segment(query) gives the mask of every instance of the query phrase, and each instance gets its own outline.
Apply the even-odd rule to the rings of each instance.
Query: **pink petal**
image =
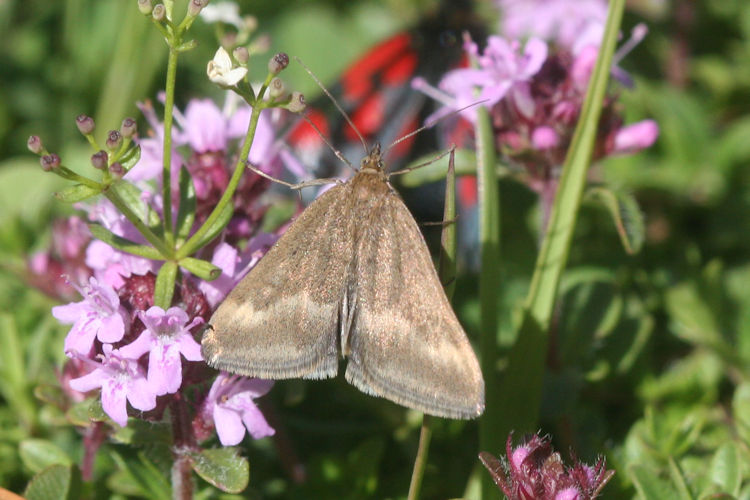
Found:
[[[241,442],[245,432],[245,428],[239,415],[234,411],[215,405],[213,413],[214,423],[220,442],[225,446],[232,446]]]
[[[136,340],[129,344],[118,349],[119,355],[124,358],[135,360],[139,359],[143,354],[149,352],[155,343],[155,339],[152,333],[148,330],[144,330]]]
[[[147,378],[153,389],[156,395],[162,395],[170,393],[175,393],[179,388],[182,382],[182,375],[180,355],[178,350],[171,346],[159,346],[151,351],[149,357],[149,365]]]
[[[117,312],[109,316],[100,318],[100,325],[97,334],[99,340],[106,343],[112,343],[121,340],[124,334],[124,321],[121,315]]]
[[[81,354],[87,356],[91,350],[97,333],[95,326],[88,321],[74,325],[68,334],[64,342],[64,352],[76,352]]]
[[[248,431],[254,439],[258,439],[275,434],[275,430],[269,426],[260,410],[254,405],[246,407],[242,414],[242,420]]]
[[[106,377],[103,370],[97,368],[92,372],[81,377],[70,380],[68,385],[74,390],[84,393],[101,387]]]
[[[125,392],[121,384],[109,379],[102,385],[102,408],[108,416],[122,427],[127,426],[127,405]]]
[[[66,324],[74,323],[80,320],[82,315],[88,311],[81,302],[76,303],[72,303],[64,305],[56,306],[52,308],[52,314],[59,322]]]
[[[147,411],[153,409],[156,405],[156,396],[152,391],[150,386],[144,377],[139,377],[132,379],[127,396],[127,397],[133,407],[142,411]]]
[[[190,361],[202,361],[203,359],[201,352],[201,346],[193,338],[189,333],[185,333],[178,339],[177,343],[179,350],[186,359]]]

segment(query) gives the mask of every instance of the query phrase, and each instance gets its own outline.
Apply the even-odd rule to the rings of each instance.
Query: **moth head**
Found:
[[[360,167],[361,170],[375,170],[380,172],[384,171],[384,164],[382,160],[381,147],[379,143],[375,143],[371,149],[367,156],[362,159]]]

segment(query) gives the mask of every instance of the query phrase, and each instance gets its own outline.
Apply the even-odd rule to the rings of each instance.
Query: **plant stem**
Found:
[[[173,395],[169,406],[172,423],[174,461],[171,469],[172,497],[176,500],[188,500],[193,498],[194,485],[192,475],[191,459],[188,452],[196,449],[197,445],[194,438],[186,404],[180,392]]]
[[[178,53],[170,42],[165,89],[165,101],[163,129],[163,171],[162,175],[163,221],[165,241],[170,248],[174,247],[174,238],[172,230],[171,191],[171,152],[174,100]]]
[[[421,428],[418,448],[410,484],[407,500],[418,500],[420,492],[428,457],[429,448],[432,432],[431,425],[432,421],[431,416],[424,414]]]
[[[146,239],[150,243],[160,252],[166,257],[170,256],[173,252],[168,249],[160,238],[137,216],[119,196],[114,189],[110,188],[103,193],[106,197],[136,228]]]
[[[202,225],[177,252],[177,260],[189,256],[197,250],[197,246],[203,237],[213,225],[223,210],[226,205],[232,201],[232,197],[238,186],[242,175],[245,170],[245,162],[248,156],[254,137],[261,112],[264,108],[259,103],[253,106],[248,130],[234,171],[226,189],[214,209]]]

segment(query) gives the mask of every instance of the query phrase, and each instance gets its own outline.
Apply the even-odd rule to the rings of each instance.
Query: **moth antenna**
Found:
[[[330,143],[316,124],[305,115],[301,116],[317,133],[323,142],[334,152],[335,156],[351,169],[356,172],[357,170],[340,152]]]
[[[294,59],[298,62],[321,89],[329,98],[337,109],[342,115],[355,132],[362,144],[366,155],[369,151],[365,139],[348,115],[322,83],[313,73],[299,58],[295,56]]]
[[[409,133],[397,139],[392,143],[384,150],[383,155],[384,156],[394,147],[400,143],[408,139],[425,130],[430,128],[440,121],[458,114],[467,109],[487,101],[487,99],[475,102],[457,110],[455,110],[446,115],[442,116],[433,122],[428,125],[424,125]]]
[[[404,174],[416,169],[424,167],[429,165],[454,152],[455,150],[455,145],[453,145],[447,150],[442,152],[431,159],[423,163],[392,172],[388,174],[389,179],[391,176]]]
[[[306,187],[338,183],[343,182],[339,179],[335,178],[325,178],[315,179],[298,183],[290,183],[274,177],[260,170],[249,162],[245,162],[248,168],[260,176],[277,183],[288,187],[294,190],[299,190]]]

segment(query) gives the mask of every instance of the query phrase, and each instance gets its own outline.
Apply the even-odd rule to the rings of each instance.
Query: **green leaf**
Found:
[[[142,193],[140,189],[128,181],[120,180],[111,185],[110,189],[114,191],[133,213],[153,231],[158,232],[161,228],[161,222],[158,215],[151,208],[142,198]]]
[[[715,453],[711,461],[709,473],[712,482],[720,487],[722,492],[731,494],[735,496],[739,495],[740,489],[742,482],[742,474],[740,466],[740,452],[737,446],[734,442],[728,442],[720,446]]]
[[[79,492],[80,482],[80,478],[76,468],[70,466],[60,465],[54,465],[45,469],[32,478],[23,495],[26,500],[63,500],[80,498]]]
[[[204,280],[209,281],[215,280],[222,274],[222,269],[205,260],[188,257],[185,258],[180,260],[178,264],[186,269],[196,276]]]
[[[750,441],[750,383],[744,382],[737,387],[734,394],[732,402],[732,414],[735,420],[739,435],[746,442]]]
[[[138,144],[129,149],[120,157],[119,161],[122,166],[127,170],[129,170],[137,164],[140,159],[141,155],[141,148]]]
[[[192,178],[185,167],[183,166],[180,171],[179,185],[180,193],[180,197],[179,208],[176,221],[176,233],[178,242],[184,241],[188,236],[191,230],[195,220],[196,200],[196,194]]]
[[[672,323],[673,328],[678,336],[687,342],[700,345],[708,345],[716,348],[723,343],[719,328],[718,320],[712,309],[701,296],[694,283],[683,283],[668,289],[666,296],[666,304]]]
[[[129,456],[125,457],[116,451],[112,451],[112,458],[121,470],[125,470],[130,475],[141,490],[143,495],[147,498],[159,500],[171,500],[171,487],[166,476],[141,452],[137,453],[137,458]]]
[[[684,474],[672,457],[669,457],[668,463],[669,465],[669,471],[673,486],[675,486],[677,491],[676,492],[677,497],[681,500],[693,500],[693,496],[688,487]]]
[[[645,227],[642,213],[635,198],[632,194],[615,191],[602,187],[588,189],[587,196],[603,205],[610,213],[623,246],[627,253],[632,254],[638,253],[642,247],[645,240]]]
[[[69,399],[60,386],[48,384],[40,384],[34,388],[34,394],[36,398],[45,403],[52,405],[61,410],[67,407],[69,403]]]
[[[173,261],[165,261],[157,275],[154,293],[154,304],[166,310],[171,306],[175,285],[176,278],[178,270],[178,265]]]
[[[234,213],[234,209],[232,203],[227,203],[222,210],[215,222],[207,231],[200,240],[196,242],[193,246],[196,249],[203,247],[214,239],[226,226]]]
[[[52,465],[61,464],[66,466],[73,464],[69,456],[59,447],[55,444],[49,441],[42,439],[26,439],[19,444],[19,454],[25,466],[34,472],[38,472]]]
[[[244,490],[249,482],[249,464],[246,458],[239,455],[237,447],[227,447],[226,448],[208,449],[191,455],[192,467],[199,476],[214,486],[226,492],[233,493],[238,493]]]
[[[76,184],[55,193],[55,197],[61,201],[71,203],[79,202],[100,194],[103,191],[81,184]]]
[[[112,440],[125,444],[137,446],[152,446],[158,444],[162,444],[167,446],[171,446],[172,440],[171,426],[166,423],[155,423],[133,418],[128,421],[128,425],[124,427],[117,427],[112,436]]]
[[[408,188],[417,187],[428,183],[440,181],[445,178],[448,167],[448,155],[434,161],[436,155],[433,153],[421,157],[413,161],[404,168],[415,168],[415,169],[400,176],[399,180],[401,185]],[[456,176],[476,174],[476,154],[473,150],[467,149],[456,149],[454,163]]]
[[[645,466],[637,465],[633,465],[628,468],[629,474],[639,495],[639,498],[645,500],[681,500],[681,498],[675,490],[671,488],[669,484],[659,478],[653,469]]]
[[[138,255],[153,260],[162,260],[165,258],[156,248],[146,245],[140,244],[114,234],[99,224],[89,224],[88,226],[91,232],[94,237],[115,248],[131,254]]]
[[[93,397],[79,403],[77,403],[70,407],[66,413],[66,417],[71,424],[76,426],[83,427],[89,426],[91,422],[90,411],[90,407],[93,401]]]

